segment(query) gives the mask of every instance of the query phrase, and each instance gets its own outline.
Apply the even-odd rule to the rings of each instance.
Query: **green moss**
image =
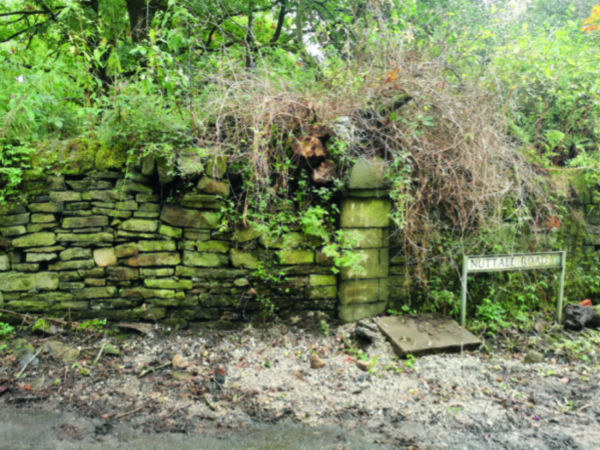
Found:
[[[121,169],[126,166],[128,159],[127,149],[131,147],[124,142],[113,145],[107,145],[98,141],[81,138],[61,141],[54,140],[44,141],[39,144],[36,152],[31,154],[28,165],[32,168],[26,172],[25,179],[34,180],[46,177],[48,173],[54,173],[70,175],[80,175],[94,170],[101,171],[112,169]]]

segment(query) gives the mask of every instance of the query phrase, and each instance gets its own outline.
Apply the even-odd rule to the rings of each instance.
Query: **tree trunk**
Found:
[[[126,0],[126,5],[129,17],[132,41],[135,43],[141,42],[147,38],[149,29],[153,18],[156,12],[161,6],[161,0]]]

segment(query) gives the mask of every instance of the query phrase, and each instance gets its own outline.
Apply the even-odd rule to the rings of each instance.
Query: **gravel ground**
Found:
[[[266,330],[248,325],[227,332],[204,328],[167,334],[156,326],[150,335],[47,337],[25,336],[38,357],[25,367],[26,377],[13,381],[27,359],[22,350],[2,355],[0,374],[1,407],[26,409],[47,408],[94,420],[95,426],[127,426],[145,433],[184,433],[191,435],[221,430],[231,434],[269,424],[274,430],[298,424],[317,430],[338,429],[360,433],[381,448],[450,449],[510,448],[519,449],[595,449],[600,447],[600,379],[597,361],[600,348],[591,345],[589,361],[573,359],[544,347],[543,339],[526,335],[489,343],[485,351],[448,355],[435,355],[418,358],[413,364],[398,359],[371,322],[360,325],[373,339],[372,343],[353,340],[356,324],[328,328],[328,336],[320,332],[320,319],[309,322],[270,324]],[[547,356],[544,363],[524,364],[522,351],[533,345]],[[63,362],[63,355],[48,349],[58,341],[80,351],[73,361]],[[122,352],[117,356],[102,353],[96,366],[92,364],[106,342]],[[348,443],[325,441],[322,448],[341,450],[351,448]],[[357,366],[357,344],[363,351],[367,372]],[[311,369],[310,354],[317,354],[324,367]],[[573,336],[560,332],[573,341],[587,339],[587,335]]]

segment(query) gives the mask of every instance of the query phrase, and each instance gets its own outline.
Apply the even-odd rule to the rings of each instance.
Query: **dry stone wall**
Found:
[[[268,298],[276,312],[292,315],[312,310],[324,311],[334,315],[337,301],[337,278],[331,271],[331,262],[311,248],[301,247],[306,238],[296,229],[276,239],[265,239],[249,228],[232,233],[221,231],[221,199],[229,194],[229,183],[206,175],[176,204],[162,203],[159,197],[160,187],[153,164],[146,163],[146,173],[95,172],[80,176],[50,176],[43,182],[35,181],[35,191],[26,204],[0,208],[0,308],[21,313],[36,313],[79,320],[102,318],[113,320],[144,320],[184,326],[191,320],[234,320],[249,316],[261,308],[259,298]],[[272,265],[280,281],[255,285],[254,270]]]

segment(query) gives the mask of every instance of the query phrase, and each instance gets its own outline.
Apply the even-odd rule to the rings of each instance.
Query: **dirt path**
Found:
[[[55,439],[61,438],[61,425],[80,420],[85,422],[83,441],[91,445],[100,436],[108,444],[129,439],[133,444],[149,435],[158,436],[157,449],[165,437],[177,436],[175,449],[217,436],[227,436],[228,448],[268,448],[263,441],[276,441],[278,449],[318,448],[342,450],[356,448],[489,449],[598,449],[600,440],[600,377],[597,364],[598,346],[591,345],[589,361],[570,358],[528,336],[517,336],[511,342],[512,352],[497,344],[491,353],[485,352],[427,356],[407,365],[395,357],[389,345],[376,332],[371,345],[365,345],[362,357],[370,371],[362,371],[357,365],[358,350],[346,348],[352,341],[353,325],[328,330],[327,337],[313,327],[274,324],[266,331],[247,327],[233,331],[194,330],[166,335],[156,328],[151,336],[106,337],[120,356],[101,354],[97,367],[93,365],[104,337],[95,337],[82,344],[74,361],[62,362],[63,356],[42,349],[57,338],[28,338],[35,352],[42,347],[37,359],[25,369],[26,377],[0,385],[9,388],[0,399],[0,414],[10,418],[19,409],[24,421],[45,410]],[[523,364],[519,346],[533,343],[546,355],[545,363]],[[5,356],[0,368],[6,381],[21,369],[18,350]],[[325,364],[321,369],[310,369],[309,357],[314,351]],[[187,367],[173,368],[173,356],[180,355]],[[61,342],[76,349],[81,335]],[[0,439],[11,433],[4,424],[0,429]],[[75,440],[72,447],[56,446],[34,448],[78,448]],[[123,438],[118,430],[130,430],[130,434]],[[567,336],[571,340],[588,338]]]

